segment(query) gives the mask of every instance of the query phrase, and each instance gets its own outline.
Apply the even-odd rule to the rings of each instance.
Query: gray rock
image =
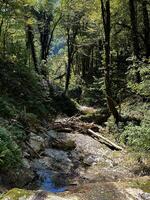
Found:
[[[34,159],[31,164],[32,168],[37,169],[52,169],[52,164],[53,160],[51,158],[47,157],[43,157],[39,159]]]
[[[22,159],[23,166],[28,169],[32,168],[31,167],[31,165],[28,159],[24,158],[25,159]]]
[[[143,190],[135,188],[127,188],[126,190],[127,194],[126,194],[129,199],[130,196],[130,199],[137,200],[150,200],[150,193],[144,193]]]
[[[83,160],[83,163],[90,166],[91,165],[97,164],[99,162],[105,162],[105,159],[103,157],[95,155],[90,155],[86,156]]]
[[[53,149],[45,149],[44,154],[44,155],[49,157],[57,161],[57,162],[66,163],[71,163],[71,161],[68,156],[68,153],[64,151]]]
[[[63,150],[68,151],[75,149],[76,145],[74,140],[70,137],[68,133],[57,132],[53,130],[49,130],[47,134],[49,138],[49,142],[51,147],[55,147],[54,148]]]
[[[31,133],[30,136],[29,143],[31,147],[34,151],[38,153],[40,151],[44,148],[44,143],[45,143],[44,139],[40,136],[37,135],[33,133]]]

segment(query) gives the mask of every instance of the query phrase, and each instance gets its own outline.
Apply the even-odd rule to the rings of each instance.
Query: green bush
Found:
[[[3,169],[13,168],[17,166],[20,162],[21,156],[21,152],[18,146],[10,132],[5,128],[0,126],[0,168]]]
[[[1,117],[12,118],[10,117],[15,117],[17,113],[17,111],[12,101],[6,96],[1,96],[0,99],[0,111]]]
[[[137,125],[130,124],[127,126],[125,128],[121,136],[124,142],[126,141],[127,144],[132,147],[136,150],[145,151],[150,151],[150,119],[148,117],[150,113],[150,112],[147,112],[145,115],[143,120],[142,121],[140,126],[135,126]]]
[[[148,61],[143,58],[143,60],[141,61],[137,61],[134,57],[130,59],[133,61],[133,64],[130,66],[128,74],[128,86],[132,92],[133,92],[139,95],[147,97],[150,97],[149,89],[150,87],[150,72],[149,74],[150,68],[150,60]],[[142,82],[138,83],[135,82],[136,72],[139,71],[141,77],[141,81]]]

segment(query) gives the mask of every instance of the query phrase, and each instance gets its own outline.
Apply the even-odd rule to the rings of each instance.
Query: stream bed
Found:
[[[64,192],[67,188],[59,179],[61,179],[61,177],[58,177],[57,183],[55,180],[53,176],[53,173],[49,170],[44,170],[42,171],[43,170],[37,172],[39,176],[39,180],[37,182],[38,186],[39,184],[40,189],[50,192],[56,193],[60,192]]]
[[[48,192],[57,193],[63,192],[67,190],[67,185],[65,177],[63,177],[63,175],[62,174],[58,174],[50,170],[44,169],[38,169],[40,170],[36,171],[37,177],[37,179],[29,184],[27,187],[28,189],[32,189],[41,190]],[[64,180],[62,179],[64,178]]]

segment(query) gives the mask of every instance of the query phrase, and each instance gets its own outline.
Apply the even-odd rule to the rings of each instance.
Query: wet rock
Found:
[[[34,159],[31,163],[32,168],[36,170],[41,169],[52,169],[52,164],[53,160],[51,158],[47,157],[43,157],[39,159]]]
[[[51,165],[54,170],[61,170],[65,173],[70,173],[72,166],[73,168],[73,164],[71,160],[70,158],[69,160],[68,154],[67,152],[54,149],[45,149],[44,154],[45,156],[50,158],[51,160]]]
[[[56,160],[57,161],[63,163],[71,163],[71,161],[68,156],[68,153],[64,151],[53,149],[45,149],[44,154],[43,152],[44,155]]]
[[[70,173],[71,169],[73,166],[73,164],[66,151],[62,151],[54,149],[44,149],[46,150],[42,153],[42,157],[39,159],[34,159],[32,162],[32,168],[35,169],[48,169],[56,171],[56,170],[61,171],[65,173]]]
[[[44,148],[44,143],[45,143],[44,139],[40,136],[37,135],[33,133],[30,134],[29,144],[32,149],[36,152],[38,153],[40,151]],[[32,151],[31,153],[33,153]]]

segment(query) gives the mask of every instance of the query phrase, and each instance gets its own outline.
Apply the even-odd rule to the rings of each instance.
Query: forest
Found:
[[[150,195],[150,0],[0,0],[0,200],[115,200],[150,200]]]

